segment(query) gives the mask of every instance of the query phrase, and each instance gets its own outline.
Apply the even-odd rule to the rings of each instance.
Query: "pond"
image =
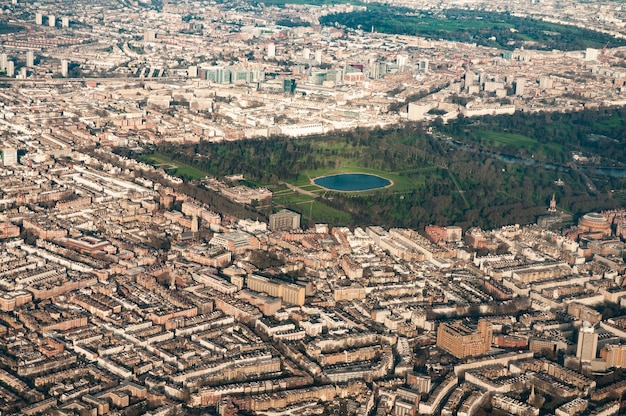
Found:
[[[326,189],[336,191],[363,191],[384,188],[393,185],[393,182],[383,177],[371,174],[353,173],[349,173],[347,174],[340,174],[324,176],[316,178],[313,181],[315,184]]]

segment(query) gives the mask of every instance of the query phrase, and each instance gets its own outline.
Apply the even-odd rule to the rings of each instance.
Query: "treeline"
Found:
[[[580,151],[599,156],[606,165],[626,166],[626,108],[605,108],[565,113],[551,112],[531,113],[517,112],[511,115],[486,116],[479,119],[468,119],[461,116],[445,125],[441,124],[437,129],[467,143],[482,145],[488,148],[488,139],[483,138],[480,133],[492,131],[522,134],[536,140],[539,144],[532,149],[511,145],[502,147],[501,152],[526,158],[530,150],[536,159],[554,163],[566,163],[571,160],[571,151]]]
[[[217,177],[245,173],[246,178],[255,182],[270,184],[297,179],[300,172],[304,170],[312,171],[324,168],[334,167],[342,160],[348,159],[356,161],[360,166],[390,171],[429,166],[434,163],[433,155],[439,151],[437,143],[424,139],[425,133],[422,125],[415,124],[405,128],[398,128],[387,130],[376,129],[372,130],[360,129],[350,132],[296,139],[281,137],[264,140],[244,140],[220,143],[203,142],[187,145],[164,144],[155,146],[148,151],[158,154],[166,155],[174,160]]]
[[[390,7],[386,5],[370,4],[367,10],[327,15],[320,18],[320,23],[324,25],[333,25],[337,23],[355,29],[369,30],[373,28],[378,32],[394,34],[411,35],[471,43],[492,47],[498,47],[511,50],[523,46],[546,50],[580,50],[588,47],[601,48],[609,42],[614,46],[626,45],[626,41],[603,33],[567,25],[554,24],[533,19],[514,16],[508,13],[498,13],[476,10],[447,9],[439,12],[414,11],[408,12],[403,8]]]
[[[162,184],[171,187],[175,190],[190,196],[200,202],[208,205],[215,211],[233,217],[243,219],[251,218],[261,220],[267,220],[268,212],[261,211],[253,207],[236,203],[230,200],[223,195],[215,191],[206,188],[196,183],[192,183],[186,180],[181,184],[172,184],[168,182],[158,172],[143,171],[142,177]],[[82,149],[82,151],[106,163],[117,164],[116,160],[103,153],[97,153],[87,149]],[[140,156],[130,149],[123,147],[113,148],[115,154],[129,158],[137,158]]]
[[[363,194],[351,194],[327,192],[318,201],[338,210],[350,213],[351,224],[342,224],[340,219],[328,217],[327,222],[338,225],[364,225],[375,224],[392,227],[407,227],[419,229],[428,224],[492,227],[515,223],[527,224],[536,221],[537,216],[545,214],[551,196],[555,192],[559,206],[575,214],[618,207],[621,201],[607,197],[606,193],[591,196],[582,177],[565,164],[559,172],[539,165],[530,166],[520,163],[507,163],[486,152],[471,151],[427,134],[422,124],[412,124],[401,128],[381,129],[357,129],[351,132],[296,139],[280,137],[263,140],[246,140],[231,142],[156,146],[148,151],[163,154],[174,160],[204,171],[209,175],[219,177],[242,173],[248,180],[264,185],[296,179],[301,172],[349,165],[373,168],[409,177],[415,185],[414,189],[396,193],[389,189]],[[479,120],[463,120],[439,127],[453,136],[469,140],[478,129],[502,130],[534,136],[546,128],[544,114],[522,115],[518,118],[490,117]],[[243,208],[205,190],[195,183],[186,181],[181,190],[215,207],[220,212],[250,217],[267,215],[250,207]],[[577,135],[577,129],[601,123],[603,119],[594,119],[592,115],[575,114],[569,115],[551,114],[552,120],[564,120],[568,117],[574,127],[563,128]],[[542,143],[550,143],[550,137],[561,138],[563,153],[579,146],[566,133],[537,138]],[[617,125],[613,110],[606,110],[612,126]],[[566,183],[561,187],[554,185],[558,177]],[[127,149],[119,149],[129,156],[139,158]],[[607,182],[604,187],[620,184],[616,182]]]
[[[0,34],[16,33],[24,30],[25,29],[23,26],[17,25],[11,23],[10,24],[8,20],[0,20]]]

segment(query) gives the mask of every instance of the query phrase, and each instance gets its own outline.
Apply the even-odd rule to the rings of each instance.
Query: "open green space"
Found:
[[[207,176],[206,172],[204,172],[193,167],[174,160],[162,154],[149,154],[141,156],[140,160],[146,163],[163,168],[168,173],[175,176],[192,179],[201,179]]]
[[[286,207],[301,213],[304,222],[324,222],[333,225],[361,225],[376,224],[392,227],[409,227],[419,229],[428,224],[491,227],[514,223],[531,223],[544,214],[552,194],[556,195],[558,206],[573,215],[623,206],[626,196],[626,177],[608,175],[584,164],[572,165],[572,152],[586,156],[596,164],[614,169],[626,169],[626,108],[603,108],[575,113],[517,113],[513,115],[488,116],[477,119],[460,118],[434,127],[437,134],[429,134],[427,125],[409,124],[388,129],[364,129],[296,139],[283,137],[218,143],[205,142],[179,145],[165,144],[154,146],[138,155],[126,148],[115,149],[118,153],[160,166],[184,178],[186,187],[196,186],[192,180],[206,175],[221,178],[241,174],[247,179],[240,183],[268,187],[274,193],[272,207],[262,208],[263,214]],[[361,173],[378,175],[394,182],[389,188],[358,192],[329,191],[312,183],[313,178],[342,173]],[[594,182],[590,188],[583,172]]]
[[[508,133],[492,131],[478,131],[478,136],[496,145],[510,145],[516,147],[530,147],[537,144],[537,140],[521,134]]]
[[[352,4],[359,3],[354,1],[346,0],[250,0],[249,2],[253,4],[257,4],[262,3],[266,6],[274,6],[283,7],[288,4],[305,5],[312,5],[316,6],[331,5],[351,3]]]
[[[299,174],[296,180],[289,182],[308,191],[315,192],[321,190],[325,191],[325,189],[314,184],[312,180],[318,177],[348,173],[361,173],[377,175],[393,181],[393,185],[389,188],[395,192],[412,190],[423,183],[423,178],[417,175],[409,176],[406,174],[359,166],[355,161],[345,160],[346,163],[337,167],[331,167],[313,170],[307,170]],[[358,193],[366,193],[377,192],[381,190],[374,190],[370,191],[363,191]],[[435,170],[435,167],[430,167],[426,170]]]
[[[450,9],[434,11],[417,11],[405,8],[374,4],[367,4],[367,10],[326,15],[320,18],[320,24],[332,26],[337,23],[354,29],[373,30],[383,33],[422,36],[434,39],[441,39],[479,44],[484,46],[495,47],[512,50],[521,47],[545,50],[581,50],[587,48],[603,48],[608,42],[613,47],[626,45],[626,39],[619,39],[607,34],[573,26],[550,23],[530,18],[517,17],[507,13],[499,13],[475,10]]]
[[[313,197],[293,192],[295,194],[290,196],[284,195],[273,196],[273,204],[276,209],[287,208],[300,213],[304,220],[311,221],[311,223],[320,223],[329,222],[333,224],[349,224],[351,220],[351,215],[346,212],[329,206]]]
[[[491,116],[481,117],[480,122],[459,118],[437,128],[459,141],[473,146],[478,144],[484,147],[497,146],[504,153],[520,157],[528,157],[530,151],[534,158],[546,162],[567,165],[571,160],[571,152],[578,152],[589,156],[593,155],[601,159],[600,165],[622,167],[626,166],[626,108],[603,108],[593,110],[565,113],[539,113],[531,114],[520,112],[511,115]]]

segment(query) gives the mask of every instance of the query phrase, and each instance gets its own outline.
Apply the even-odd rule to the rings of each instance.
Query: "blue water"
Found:
[[[383,188],[392,184],[389,180],[376,175],[364,174],[336,174],[338,175],[333,175],[321,177],[314,179],[315,184],[330,190],[341,191],[362,191]]]
[[[601,168],[592,168],[592,171],[597,174],[614,177],[617,178],[622,178],[626,177],[626,169],[622,168],[605,168],[599,167]]]

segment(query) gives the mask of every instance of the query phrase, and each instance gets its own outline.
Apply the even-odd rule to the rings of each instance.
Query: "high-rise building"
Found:
[[[2,151],[2,161],[4,166],[14,166],[18,164],[18,162],[17,149],[13,148],[4,148]]]
[[[300,221],[301,217],[300,214],[291,211],[286,209],[283,209],[277,213],[270,215],[269,220],[269,228],[273,231],[283,230],[287,231],[290,230],[294,230],[300,228]]]
[[[626,345],[617,344],[619,345],[605,345],[600,352],[601,358],[605,361],[607,369],[612,368],[626,368]]]
[[[323,50],[319,49],[315,51],[315,59],[316,63],[321,64],[322,62],[322,51]]]
[[[401,71],[403,69],[407,66],[408,62],[408,55],[400,54],[398,54],[396,58],[396,64]]]
[[[14,61],[10,60],[7,62],[6,69],[6,75],[9,77],[13,77],[15,73],[15,66]]]
[[[68,76],[69,66],[69,61],[65,60],[62,60],[61,63],[61,74],[63,77],[67,77]]]
[[[6,70],[8,61],[8,58],[6,54],[5,53],[1,53],[3,54],[0,54],[0,71],[2,71]]]
[[[39,12],[38,11],[35,15],[35,20],[37,25],[42,25],[43,23],[43,14]]]
[[[515,95],[520,96],[524,95],[525,91],[525,87],[526,81],[524,78],[519,78],[514,81],[515,93]]]
[[[48,25],[51,27],[55,27],[56,25],[56,19],[54,15],[49,15],[48,18]]]
[[[198,67],[196,66],[189,66],[187,72],[189,78],[197,78],[198,76]]]
[[[304,48],[303,51],[303,59],[308,60],[310,57],[311,52],[309,48]]]
[[[595,328],[588,322],[583,322],[583,326],[580,328],[578,336],[578,341],[576,357],[582,362],[590,362],[596,358],[598,343],[598,335],[595,331]]]
[[[213,66],[205,69],[206,79],[212,81],[217,84],[228,84],[232,83],[232,73],[230,69],[222,66]]]
[[[296,80],[294,79],[284,79],[283,82],[283,92],[288,94],[292,94],[295,92],[296,88]]]
[[[68,28],[70,24],[70,18],[66,16],[63,16],[61,20],[62,24],[60,25],[64,28]]]
[[[492,341],[492,324],[485,320],[480,320],[476,328],[471,328],[462,321],[457,321],[450,323],[444,323],[440,324],[437,334],[437,345],[456,357],[459,358],[482,355],[490,350]]]
[[[26,54],[26,66],[29,67],[34,67],[34,53],[32,50],[28,50]]]
[[[275,43],[271,42],[267,45],[267,57],[270,58],[274,58],[276,55],[276,47]]]
[[[151,42],[155,41],[157,36],[156,32],[152,30],[148,30],[144,32],[144,41]]]
[[[598,59],[598,50],[593,48],[587,48],[585,52],[585,56],[584,59],[586,61],[597,61]]]
[[[541,89],[552,89],[553,85],[553,80],[549,77],[541,77],[539,81],[539,85]]]

